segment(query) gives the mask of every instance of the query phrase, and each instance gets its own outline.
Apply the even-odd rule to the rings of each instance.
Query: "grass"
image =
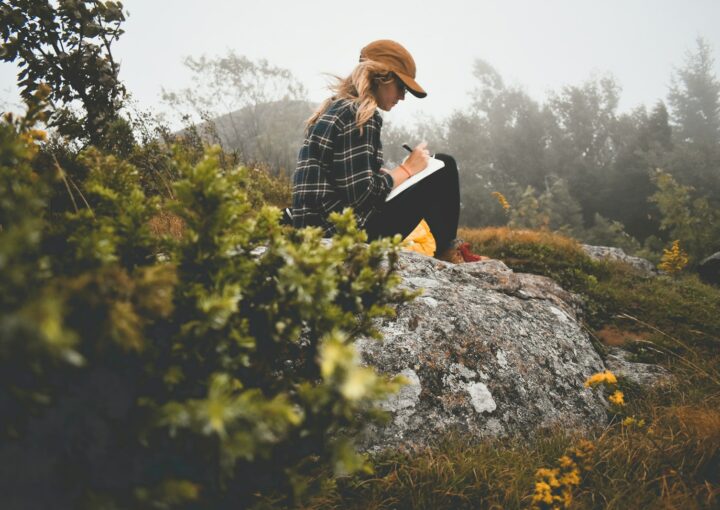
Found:
[[[440,439],[436,445],[422,450],[389,452],[374,458],[375,474],[338,479],[333,486],[330,475],[324,479],[333,488],[307,503],[304,509],[501,508],[532,508],[538,469],[560,469],[559,459],[573,450],[587,438],[595,448],[580,476],[579,483],[568,488],[569,501],[556,503],[556,508],[685,508],[720,508],[720,289],[703,284],[694,275],[648,277],[623,264],[591,261],[574,240],[551,233],[494,228],[461,231],[460,235],[472,244],[473,251],[502,260],[514,270],[550,276],[570,290],[583,294],[588,331],[602,340],[610,330],[614,343],[622,343],[640,359],[664,365],[673,375],[672,383],[652,388],[641,388],[621,378],[618,383],[628,404],[614,409],[608,425],[601,424],[584,439],[561,430],[542,430],[530,441],[518,437],[469,443],[468,437],[450,436]],[[536,508],[553,508],[540,502]]]
[[[532,442],[513,440],[486,441],[469,447],[461,437],[448,438],[434,448],[414,453],[395,453],[376,459],[376,474],[370,477],[341,479],[333,491],[309,503],[307,509],[345,508],[350,509],[451,508],[455,509],[474,508],[502,509],[530,507],[538,468],[557,466],[559,458],[583,441],[557,430],[535,437]],[[676,407],[656,408],[643,427],[625,426],[619,421],[595,433],[590,439],[594,447],[579,485],[573,492],[570,508],[586,509],[595,508],[623,509],[632,508],[716,508],[720,501],[720,490],[717,467],[720,459],[720,413],[712,408]]]
[[[573,491],[570,505],[557,507],[582,509],[601,508],[615,509],[642,508],[718,508],[720,499],[720,394],[706,395],[703,401],[688,405],[683,404],[684,383],[674,387],[647,392],[643,390],[624,391],[633,395],[622,415],[614,415],[609,425],[597,429],[584,439],[559,430],[541,431],[530,442],[519,438],[487,440],[471,445],[461,436],[445,437],[434,447],[418,451],[392,452],[375,458],[375,474],[339,479],[332,490],[309,502],[304,508],[316,510],[335,508],[351,509],[474,508],[502,509],[531,508],[537,469],[558,467],[560,458],[588,439],[594,447],[578,485]],[[623,425],[626,416],[636,417],[635,424]],[[641,418],[645,423],[641,426],[636,425]]]
[[[468,241],[476,252],[501,260],[515,271],[544,275],[553,278],[565,288],[584,296],[586,318],[591,328],[598,329],[609,324],[638,332],[655,333],[659,330],[675,338],[684,338],[696,345],[704,344],[716,350],[720,345],[720,293],[717,288],[703,283],[694,274],[682,274],[674,276],[649,277],[622,263],[594,261],[587,256],[575,240],[560,235],[542,231],[516,230],[503,228],[461,229],[459,235]]]

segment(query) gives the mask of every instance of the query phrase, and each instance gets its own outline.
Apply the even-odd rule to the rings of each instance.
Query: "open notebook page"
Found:
[[[445,166],[443,161],[432,157],[428,159],[428,164],[425,169],[409,178],[390,192],[386,198],[386,201],[390,201],[396,196],[423,179],[431,175],[438,170]]]

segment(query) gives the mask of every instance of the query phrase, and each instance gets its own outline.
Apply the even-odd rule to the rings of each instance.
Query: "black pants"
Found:
[[[365,228],[370,240],[400,234],[403,238],[410,234],[420,221],[425,218],[436,241],[436,254],[444,251],[456,237],[460,210],[459,176],[455,160],[450,156],[436,153],[435,157],[442,160],[445,164],[443,168],[409,188],[388,202],[367,221]]]

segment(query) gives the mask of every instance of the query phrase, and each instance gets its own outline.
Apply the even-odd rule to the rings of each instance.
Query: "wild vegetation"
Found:
[[[715,508],[720,502],[720,327],[716,312],[720,304],[720,290],[699,281],[695,275],[685,274],[648,277],[621,263],[591,261],[575,240],[549,232],[491,228],[461,232],[477,252],[497,257],[516,270],[551,276],[584,296],[588,331],[601,352],[617,344],[632,352],[637,361],[652,362],[667,368],[673,378],[666,384],[650,388],[638,386],[625,379],[600,374],[588,384],[610,380],[612,388],[606,393],[612,405],[608,411],[609,423],[584,436],[569,435],[565,430],[546,430],[531,438],[509,438],[468,444],[468,439],[457,435],[441,438],[436,446],[419,451],[392,451],[376,458],[374,474],[342,478],[322,497],[316,498],[304,508],[579,508]]]
[[[167,94],[174,106],[192,105],[200,120],[178,134],[128,110],[112,50],[125,18],[121,2],[10,0],[0,7],[1,59],[20,65],[18,83],[27,105],[23,115],[4,115],[0,128],[0,463],[3,508],[527,508],[717,508],[720,498],[720,290],[700,281],[693,271],[701,257],[720,248],[720,86],[712,73],[710,48],[702,41],[675,74],[667,103],[617,114],[618,87],[610,77],[563,89],[540,104],[510,86],[485,61],[476,63],[477,89],[469,109],[413,131],[388,128],[385,134],[388,160],[401,142],[422,137],[459,159],[463,177],[463,236],[477,252],[502,260],[514,270],[546,275],[583,297],[586,327],[600,351],[620,343],[639,360],[661,364],[671,372],[669,383],[646,389],[606,373],[588,382],[609,397],[608,422],[581,438],[561,430],[540,431],[533,439],[514,437],[468,444],[467,438],[449,435],[423,451],[398,450],[369,458],[354,451],[352,434],[368,421],[384,419],[375,402],[401,385],[359,365],[351,345],[356,337],[374,334],[372,319],[393,314],[393,305],[411,297],[396,287],[397,239],[365,244],[349,213],[336,217],[339,234],[328,244],[317,230],[290,231],[278,225],[279,207],[288,204],[291,133],[274,136],[282,105],[295,104],[293,119],[300,119],[305,99],[302,86],[284,70],[232,54],[225,60],[188,59],[191,70],[217,76],[208,88]],[[664,274],[651,278],[621,264],[590,260],[576,239],[623,247],[663,264]],[[208,108],[219,83],[234,76],[240,114]],[[223,147],[208,148],[209,138]]]

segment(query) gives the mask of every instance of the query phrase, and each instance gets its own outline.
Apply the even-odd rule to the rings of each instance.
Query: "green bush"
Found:
[[[372,319],[393,314],[392,305],[409,297],[396,286],[397,239],[363,244],[367,236],[357,228],[349,211],[334,217],[339,233],[328,243],[317,228],[286,232],[278,224],[279,212],[275,207],[255,208],[246,200],[246,170],[220,168],[217,152],[210,152],[195,165],[175,155],[173,162],[180,178],[173,184],[173,203],[144,195],[137,169],[131,164],[91,149],[78,157],[87,170],[85,178],[65,187],[61,167],[40,162],[33,136],[25,121],[0,124],[0,386],[0,472],[4,508],[242,508],[269,502],[294,505],[312,491],[309,475],[324,466],[343,474],[368,468],[366,459],[355,453],[350,437],[365,423],[384,417],[374,404],[400,384],[358,364],[352,343],[359,335],[376,335]],[[152,233],[148,223],[163,209],[183,219],[182,235],[160,237]],[[53,209],[49,205],[63,188],[77,207]]]

